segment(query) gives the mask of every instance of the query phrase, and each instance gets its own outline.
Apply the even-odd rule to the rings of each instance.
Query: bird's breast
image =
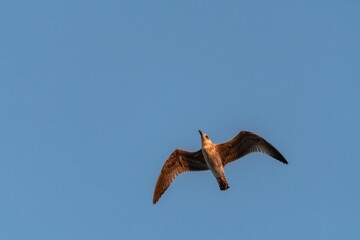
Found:
[[[202,150],[204,157],[205,160],[209,168],[214,174],[219,175],[217,174],[223,171],[223,167],[221,159],[215,147],[211,146],[213,147],[203,147]]]

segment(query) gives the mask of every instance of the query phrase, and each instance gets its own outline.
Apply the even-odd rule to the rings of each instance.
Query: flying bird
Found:
[[[211,170],[219,185],[220,190],[225,190],[229,188],[229,186],[225,176],[224,168],[227,164],[236,160],[252,152],[262,152],[276,159],[285,164],[289,164],[287,161],[278,150],[263,138],[256,134],[246,131],[242,131],[230,141],[224,143],[218,144],[213,143],[207,134],[203,133],[199,130],[200,136],[201,136],[202,148],[195,152],[190,152],[180,149],[174,150],[164,164],[156,183],[153,199],[153,204],[156,204],[159,199],[167,189],[175,178],[177,176],[182,173],[189,171],[196,171]]]

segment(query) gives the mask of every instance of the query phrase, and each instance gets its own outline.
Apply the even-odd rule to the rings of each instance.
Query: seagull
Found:
[[[229,187],[225,176],[224,167],[228,164],[252,152],[262,152],[272,157],[285,164],[288,164],[288,162],[277,149],[268,142],[265,139],[254,133],[246,131],[242,131],[230,141],[220,144],[216,144],[212,142],[208,135],[198,130],[201,136],[202,148],[195,152],[190,152],[180,149],[175,149],[164,164],[156,183],[153,199],[153,204],[156,204],[175,178],[180,174],[189,171],[196,171],[211,170],[212,173],[217,180],[220,190],[227,190]]]

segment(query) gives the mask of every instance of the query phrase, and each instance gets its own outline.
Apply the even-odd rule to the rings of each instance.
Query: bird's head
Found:
[[[208,144],[212,144],[212,142],[208,135],[204,133],[199,130],[198,130],[200,134],[202,143],[203,147],[204,146]]]

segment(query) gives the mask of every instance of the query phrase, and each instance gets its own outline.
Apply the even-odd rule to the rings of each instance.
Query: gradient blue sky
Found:
[[[0,239],[68,240],[79,239],[360,239],[360,126],[360,1],[288,1],[68,1],[4,1],[0,4]],[[156,205],[152,204],[153,189],[163,163],[176,147],[194,151],[200,148],[198,128],[210,135],[214,142],[228,141],[241,130],[255,131],[276,146],[291,163],[285,166],[262,154],[252,154],[228,166],[225,171],[231,188],[222,193],[210,172],[186,173],[178,177]]]

